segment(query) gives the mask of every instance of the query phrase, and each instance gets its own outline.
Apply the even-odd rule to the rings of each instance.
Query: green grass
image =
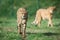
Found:
[[[41,22],[41,26],[40,27],[33,25],[31,25],[31,23],[34,19],[35,18],[32,18],[28,19],[26,30],[26,40],[60,40],[60,21],[59,23],[60,19],[58,19],[54,18],[53,21],[54,26],[52,27],[47,27],[47,21],[46,20]],[[17,32],[17,26],[16,19],[10,19],[4,18],[0,18],[0,40],[22,40],[21,35],[20,36]]]

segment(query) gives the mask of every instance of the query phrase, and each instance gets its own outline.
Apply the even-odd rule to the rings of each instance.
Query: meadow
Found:
[[[17,13],[18,8],[23,7],[25,7],[28,13],[28,20],[26,30],[26,40],[60,40],[60,0],[46,0],[48,1],[44,0],[0,0],[0,40],[22,40],[21,35],[18,34],[17,29],[17,24],[16,19],[17,21],[16,15],[16,11]],[[33,25],[30,23],[33,21],[35,17],[36,11],[41,8],[48,8],[50,6],[56,6],[56,8],[53,13],[53,19],[52,19],[54,26],[52,27],[48,27],[47,24],[47,20],[42,20],[41,25],[40,27]]]
[[[60,19],[58,17],[57,19],[55,18],[52,19],[53,21],[54,26],[52,27],[47,27],[47,20],[42,20],[41,25],[40,27],[33,25],[31,25],[31,23],[34,19],[34,16],[32,19],[32,17],[28,19],[26,30],[26,40],[60,40],[60,21],[59,23]],[[0,18],[0,40],[22,40],[21,35],[18,34],[17,29],[17,24],[16,19],[12,18],[11,19],[7,18],[3,17],[5,18]]]

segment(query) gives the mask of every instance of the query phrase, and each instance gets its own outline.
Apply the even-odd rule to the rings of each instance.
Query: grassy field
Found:
[[[18,34],[17,29],[17,23],[15,17],[16,19],[16,13],[18,9],[18,8],[22,7],[26,8],[27,12],[28,12],[28,16],[32,18],[29,18],[28,20],[26,30],[26,40],[60,40],[60,0],[46,0],[48,1],[44,0],[0,0],[0,40],[22,40],[21,35]],[[53,16],[54,14],[53,18],[53,22],[54,26],[52,27],[47,27],[47,20],[42,21],[44,20],[42,20],[41,25],[40,27],[33,25],[31,25],[31,23],[34,19],[35,18],[31,16],[35,16],[37,10],[41,8],[47,8],[51,6],[56,6],[56,9],[54,11]],[[7,17],[7,18],[6,19],[6,17]]]
[[[31,23],[34,19],[35,18],[32,18],[28,19],[26,30],[26,40],[60,40],[60,21],[59,23],[60,19],[58,17],[57,19],[55,18],[54,17],[53,22],[54,26],[52,27],[47,27],[47,21],[45,20],[41,22],[41,26],[40,27],[33,25],[31,25]],[[17,26],[16,19],[11,18],[13,19],[4,18],[0,18],[0,40],[22,40],[21,36],[17,33]]]

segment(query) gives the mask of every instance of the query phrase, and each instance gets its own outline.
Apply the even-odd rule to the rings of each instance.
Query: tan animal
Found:
[[[53,26],[52,19],[52,15],[53,11],[55,8],[55,6],[50,6],[52,7],[48,7],[47,9],[41,9],[37,10],[35,19],[32,23],[32,24],[36,24],[36,25],[40,26],[42,18],[43,20],[47,19],[48,21],[48,26],[52,26],[51,27]]]
[[[18,29],[18,33],[22,34],[23,36],[24,37],[25,37],[24,34],[25,36],[26,27],[27,19],[28,17],[27,12],[25,8],[19,8],[17,11],[17,19]]]

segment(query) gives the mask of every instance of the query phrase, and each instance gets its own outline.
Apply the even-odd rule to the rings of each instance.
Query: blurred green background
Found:
[[[23,7],[25,7],[28,12],[28,20],[26,30],[26,40],[60,40],[60,0],[0,0],[0,40],[22,40],[21,35],[18,34],[17,29],[17,24],[16,19],[17,21],[16,16],[16,15],[18,8]],[[50,6],[56,6],[56,8],[53,13],[53,20],[52,18],[53,24],[55,26],[51,27],[47,27],[47,20],[42,21],[44,20],[42,20],[41,25],[40,27],[33,25],[31,25],[31,22],[34,20],[35,16],[37,10],[41,8],[48,8]]]
[[[29,16],[31,16],[35,15],[37,9],[42,8],[46,8],[50,6],[56,6],[56,9],[54,13],[54,16],[58,17],[56,18],[60,17],[59,14],[60,16],[60,0],[0,0],[0,17],[7,17],[12,18],[16,18],[16,13],[18,8],[22,7],[26,7],[26,8],[28,12]]]

